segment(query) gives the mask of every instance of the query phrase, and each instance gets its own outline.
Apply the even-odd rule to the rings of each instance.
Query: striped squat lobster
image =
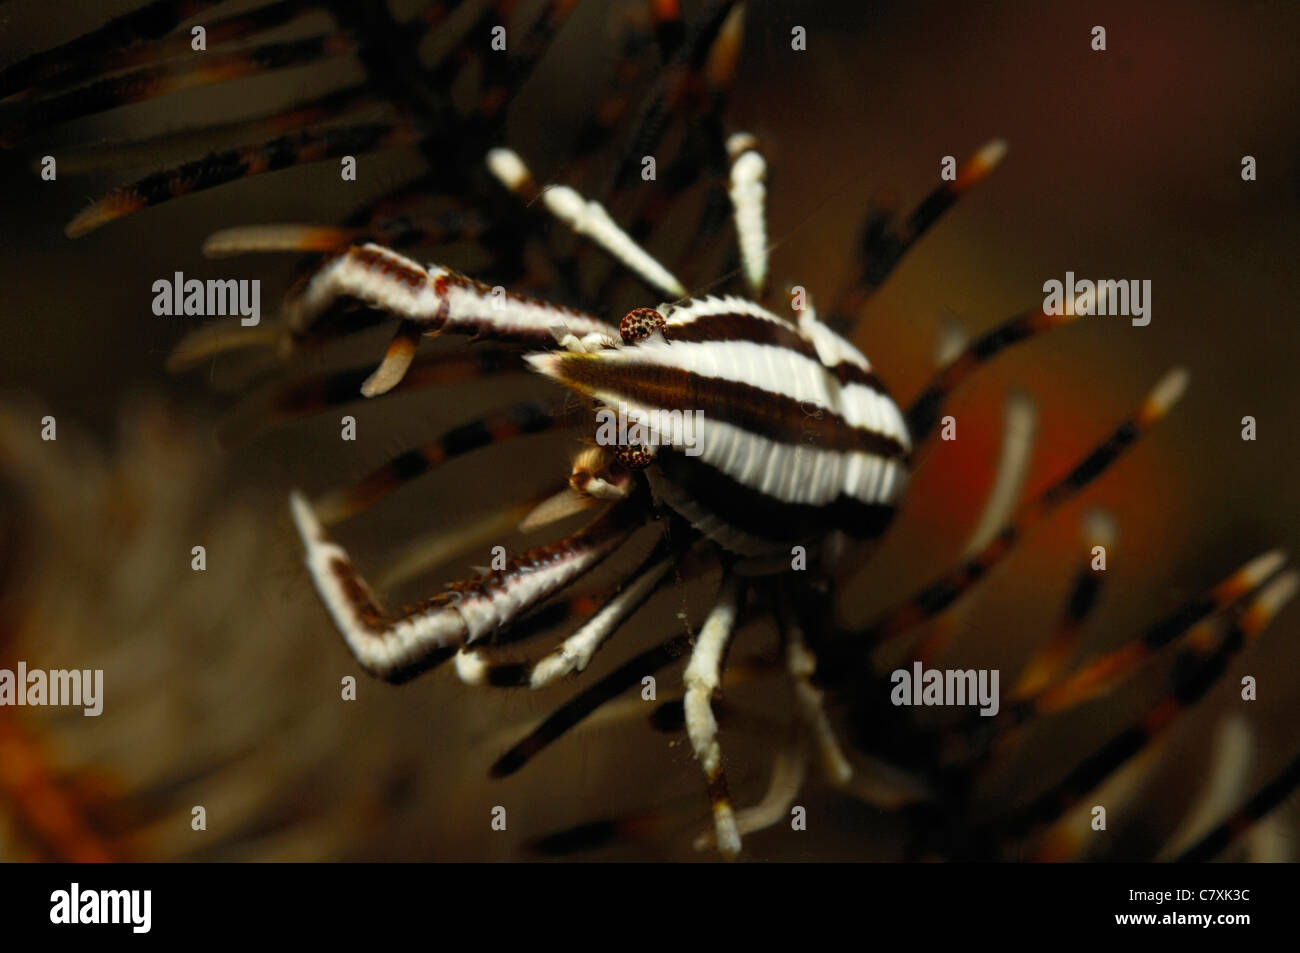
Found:
[[[741,45],[744,2],[708,0],[690,17],[673,1],[608,6],[619,16],[616,73],[578,132],[563,175],[572,182],[629,123],[607,199],[616,208],[636,187],[635,166],[680,126],[683,144],[627,229],[647,235],[699,180],[711,185],[697,232],[677,260],[700,256],[726,214],[713,186],[728,178],[747,297],[696,299],[596,206],[564,186],[539,190],[512,152],[484,153],[502,140],[509,109],[579,5],[572,1],[417,4],[399,16],[386,5],[303,0],[209,16],[217,0],[152,0],[60,45],[0,69],[0,150],[27,142],[55,125],[183,91],[303,65],[349,61],[365,75],[225,127],[200,120],[175,138],[185,145],[210,132],[231,134],[235,142],[120,186],[82,210],[65,229],[76,237],[140,210],[252,176],[366,152],[416,147],[428,173],[358,209],[341,227],[287,225],[229,229],[208,239],[207,255],[288,250],[332,256],[287,303],[288,326],[198,337],[178,347],[173,367],[260,343],[311,344],[329,336],[335,304],[366,304],[399,318],[398,332],[380,369],[289,383],[270,406],[235,418],[250,429],[385,391],[507,372],[525,364],[566,387],[564,402],[529,402],[456,428],[426,446],[407,451],[354,486],[291,503],[317,586],[356,655],[376,675],[399,681],[454,655],[459,677],[477,684],[540,687],[583,668],[618,627],[684,564],[723,563],[722,591],[698,638],[675,634],[587,686],[495,762],[494,775],[510,774],[608,700],[693,647],[684,697],[658,706],[684,724],[709,780],[718,847],[734,856],[742,836],[787,818],[814,749],[833,783],[914,823],[913,856],[1006,856],[1008,845],[1027,843],[1039,858],[1080,853],[1072,806],[1161,736],[1179,711],[1203,698],[1231,658],[1262,630],[1296,587],[1280,553],[1264,553],[1119,648],[1069,667],[1101,582],[1081,570],[1058,629],[1030,658],[997,716],[926,729],[888,702],[889,686],[871,663],[874,649],[935,622],[916,655],[933,656],[953,620],[948,610],[1010,553],[1026,532],[1095,479],[1176,401],[1186,381],[1181,370],[1168,375],[1130,418],[1041,494],[1016,505],[1030,442],[1024,406],[1009,414],[995,488],[960,563],[867,625],[850,630],[830,618],[838,573],[852,564],[845,539],[882,534],[951,392],[1002,349],[1073,319],[1033,309],[993,328],[949,359],[903,414],[847,339],[862,307],[917,239],[1002,156],[993,142],[903,218],[877,204],[866,219],[855,277],[833,298],[825,320],[798,304],[790,321],[767,309],[764,164],[751,137],[720,132]],[[639,422],[680,411],[703,412],[692,449],[662,440],[584,448],[563,491],[441,535],[436,554],[449,557],[522,524],[527,531],[586,508],[603,508],[593,525],[399,614],[385,612],[325,530],[445,460],[518,435],[592,423],[593,412],[619,409]],[[512,200],[498,182],[595,241],[671,303],[632,311],[616,327],[591,315],[510,294],[442,268],[425,268],[385,248],[481,241],[495,278],[517,288],[528,278],[543,215],[498,215]],[[735,813],[729,804],[711,703],[731,633],[767,604],[773,606],[799,713],[790,739],[778,746],[771,789],[759,804]],[[970,792],[1021,726],[1105,693],[1175,643],[1181,648],[1170,689],[1108,743],[1038,794],[990,819],[977,815]],[[662,537],[638,570],[609,598],[550,598],[650,523]],[[1192,846],[1167,848],[1167,857],[1210,858],[1300,784],[1297,758]],[[584,615],[590,618],[554,651],[536,662],[503,661],[497,647]],[[150,163],[171,134],[94,147],[82,168],[111,168],[144,152]],[[500,340],[503,345],[414,357],[418,337],[441,330]],[[556,850],[635,829],[620,822],[596,822],[546,840]],[[556,261],[544,294],[601,307],[576,289],[574,261]],[[851,763],[831,729],[827,708],[846,700],[857,750]],[[192,57],[188,22],[202,16],[213,51]],[[512,27],[509,56],[484,41],[504,23]],[[477,95],[458,105],[451,91],[477,78]],[[428,195],[453,203],[435,215],[417,208]],[[1089,547],[1108,535],[1103,521],[1089,524]],[[297,24],[299,34],[283,41],[269,32]]]
[[[602,510],[595,520],[571,536],[516,555],[505,567],[450,585],[447,591],[395,614],[385,610],[324,527],[317,507],[344,516],[404,477],[401,458],[356,486],[314,506],[296,491],[290,503],[316,589],[355,656],[368,671],[392,682],[404,681],[454,656],[456,673],[467,683],[539,688],[583,669],[617,629],[666,579],[689,550],[724,564],[720,593],[695,641],[683,677],[685,730],[707,780],[717,848],[728,857],[739,853],[742,833],[769,825],[785,812],[765,803],[737,814],[731,804],[711,701],[720,687],[724,656],[756,579],[771,587],[804,729],[832,780],[847,786],[855,773],[827,720],[821,682],[863,671],[864,652],[945,609],[1010,550],[1017,537],[1096,477],[1178,400],[1187,380],[1181,368],[1168,373],[1129,420],[1043,495],[1013,511],[1002,528],[963,564],[860,633],[810,625],[809,594],[826,593],[826,579],[853,541],[878,537],[888,525],[907,480],[911,455],[931,430],[944,397],[974,369],[1009,344],[1069,321],[1074,315],[1025,314],[979,339],[947,367],[905,416],[861,353],[806,305],[790,320],[761,306],[767,283],[764,164],[753,137],[738,133],[728,140],[731,197],[743,275],[751,296],[690,298],[681,283],[616,225],[602,207],[564,186],[538,187],[519,155],[500,148],[487,155],[488,168],[505,187],[599,245],[670,301],[630,312],[615,327],[594,316],[488,287],[446,268],[421,265],[372,243],[353,247],[322,266],[287,307],[289,333],[302,336],[345,298],[401,319],[383,361],[361,386],[365,396],[381,395],[402,381],[422,334],[458,332],[541,348],[525,357],[532,369],[589,400],[588,411],[561,414],[567,424],[616,410],[651,438],[648,444],[585,447],[575,458],[568,487],[535,507],[521,525],[529,530],[590,507]],[[498,661],[490,639],[605,559],[648,521],[665,524],[658,545],[618,591],[554,650],[533,662]],[[1135,668],[1158,644],[1119,660],[1109,657],[1065,677],[1044,656],[1033,684],[1021,684],[1004,725],[1090,699]],[[1254,601],[1241,624],[1256,633],[1294,590],[1293,574],[1272,579],[1281,559],[1271,552],[1242,568],[1211,596],[1215,612],[1249,593]],[[907,245],[948,205],[996,164],[1005,149],[998,140],[983,148],[913,214]],[[924,786],[881,763],[866,786],[874,800],[896,804],[925,799]],[[1002,829],[1024,836],[1044,824],[1042,805],[1069,806],[1080,778],[1068,779],[1035,801],[1035,819],[1010,818]],[[694,452],[687,453],[680,434],[656,431],[663,414],[701,412]],[[497,764],[507,774],[560,731],[552,720]],[[614,682],[685,649],[686,640],[673,639],[615,673]],[[814,678],[821,643],[835,660],[827,678]],[[1202,663],[1212,669],[1225,651],[1206,646]],[[1133,752],[1103,759],[1102,778]],[[873,690],[868,676],[858,679],[856,692]]]

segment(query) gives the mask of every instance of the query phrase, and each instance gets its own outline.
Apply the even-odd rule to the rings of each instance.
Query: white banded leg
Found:
[[[716,720],[711,707],[712,694],[719,689],[724,656],[735,625],[738,608],[740,585],[737,577],[729,575],[724,581],[716,603],[700,631],[683,677],[686,692],[683,702],[687,732],[695,755],[705,775],[714,821],[716,842],[723,855],[733,857],[739,853],[741,842],[723,768]]]
[[[613,221],[610,215],[598,201],[585,199],[571,187],[559,185],[547,185],[540,190],[540,200],[547,211],[577,234],[586,236],[656,290],[672,299],[685,298],[688,292],[679,280]],[[519,155],[510,149],[498,148],[487,153],[487,164],[490,171],[505,187],[528,202],[533,201],[536,185],[531,173]]]
[[[852,777],[853,771],[839,744],[824,708],[824,693],[813,684],[812,677],[816,670],[817,659],[806,643],[801,626],[795,616],[787,592],[782,588],[777,595],[778,622],[785,645],[787,669],[793,683],[799,715],[817,748],[824,772],[827,778],[837,785],[847,784]]]
[[[305,336],[315,322],[341,300],[351,299],[403,319],[379,369],[366,381],[362,391],[367,397],[384,393],[398,383],[409,366],[418,336],[446,332],[509,340],[549,348],[566,335],[614,346],[619,340],[616,329],[589,314],[488,286],[437,264],[426,268],[414,261],[374,243],[354,246],[323,265],[285,306],[285,320],[291,339]]]
[[[803,785],[807,766],[807,744],[802,727],[797,725],[774,755],[772,774],[767,791],[761,801],[736,813],[736,829],[743,836],[770,828],[789,818],[790,809]],[[715,832],[704,832],[694,842],[695,850],[705,850],[716,842]]]
[[[353,566],[345,551],[330,539],[305,497],[296,491],[291,496],[292,515],[305,548],[305,560],[321,598],[357,660],[368,672],[390,681],[404,681],[448,658],[455,650],[505,626],[522,613],[591,569],[621,544],[644,519],[636,500],[616,505],[590,525],[564,540],[532,549],[510,560],[505,569],[457,583],[450,590],[397,615],[386,612]]]
[[[726,147],[731,160],[729,191],[743,270],[752,296],[760,300],[766,284],[768,266],[767,231],[765,217],[765,190],[766,162],[758,151],[756,138],[748,133],[736,133],[728,138]]]
[[[786,590],[778,588],[776,604],[778,622],[786,648],[787,669],[793,679],[800,719],[816,745],[824,775],[847,793],[882,810],[895,811],[909,804],[933,799],[930,791],[916,778],[878,759],[858,753],[856,771],[843,752],[825,710],[824,693],[811,682],[818,660],[805,642],[802,629],[795,615]]]
[[[665,546],[659,546],[626,584],[604,604],[600,610],[549,654],[534,662],[493,662],[489,652],[469,646],[461,649],[455,657],[456,671],[461,680],[470,685],[521,686],[539,690],[572,673],[584,671],[595,653],[652,594],[664,580],[673,564],[673,558],[665,554]]]

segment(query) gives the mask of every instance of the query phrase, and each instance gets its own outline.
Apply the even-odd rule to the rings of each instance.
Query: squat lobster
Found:
[[[807,310],[791,323],[750,300],[728,295],[634,310],[621,320],[618,331],[593,316],[488,288],[441,267],[425,268],[393,252],[368,244],[351,248],[320,269],[288,307],[288,332],[302,337],[342,297],[397,315],[402,321],[381,365],[362,386],[367,397],[392,389],[410,366],[418,334],[452,330],[532,345],[558,342],[558,350],[527,355],[533,369],[637,421],[662,411],[703,411],[698,460],[669,443],[657,453],[642,445],[580,454],[568,489],[544,505],[549,519],[598,502],[607,509],[594,523],[567,539],[527,552],[502,569],[465,582],[397,616],[386,613],[299,493],[292,497],[293,512],[317,589],[353,652],[369,671],[391,681],[405,680],[457,653],[457,670],[466,681],[483,682],[490,665],[476,645],[602,561],[646,521],[656,500],[725,553],[730,565],[721,597],[701,632],[685,674],[687,732],[708,779],[720,849],[738,852],[740,837],[728,797],[710,699],[717,688],[741,593],[737,572],[774,572],[756,560],[802,545],[818,546],[833,532],[871,538],[886,526],[905,483],[910,440],[903,417],[861,353]],[[526,683],[536,688],[586,666],[599,645],[665,578],[673,559],[659,551],[593,619],[532,668]],[[613,223],[603,207],[562,186],[541,190],[544,206],[577,233],[587,235],[661,293],[683,296],[683,285]],[[733,136],[731,190],[745,276],[753,296],[761,296],[767,270],[762,159],[749,136]],[[522,160],[500,148],[488,156],[489,167],[510,190],[526,196],[536,188]]]
[[[725,563],[721,591],[697,639],[683,677],[686,732],[706,777],[718,848],[727,856],[739,853],[742,829],[762,826],[752,813],[738,816],[731,806],[711,702],[748,585],[753,576],[776,577],[779,615],[803,720],[832,779],[845,784],[852,771],[831,730],[813,676],[817,663],[790,602],[792,547],[805,546],[828,569],[840,534],[866,540],[886,529],[907,478],[915,431],[924,438],[936,403],[968,373],[1009,343],[1069,321],[1072,315],[1023,315],[975,344],[949,366],[905,419],[864,356],[807,308],[791,322],[759,305],[767,278],[767,245],[763,211],[765,165],[750,135],[730,139],[732,203],[744,274],[752,299],[729,296],[686,300],[681,283],[613,223],[603,207],[562,186],[539,189],[515,153],[494,149],[487,163],[504,186],[584,234],[675,303],[633,310],[615,328],[593,316],[487,287],[439,266],[427,268],[373,244],[353,247],[321,268],[289,306],[289,331],[300,337],[341,299],[352,299],[398,316],[399,328],[380,366],[362,386],[368,397],[395,387],[410,366],[420,333],[456,331],[549,349],[526,355],[530,367],[604,407],[641,420],[663,411],[703,410],[699,458],[687,457],[678,446],[588,449],[577,456],[567,489],[543,502],[525,522],[531,528],[587,507],[604,507],[596,520],[572,536],[525,552],[500,570],[454,584],[444,593],[395,615],[383,609],[301,493],[291,503],[316,588],[356,657],[370,672],[391,681],[402,681],[453,657],[458,675],[467,683],[541,687],[585,668],[601,645],[665,580],[682,550],[663,541],[617,593],[554,651],[533,663],[495,663],[484,645],[532,608],[598,565],[658,511],[690,529],[690,540]],[[901,632],[949,604],[1007,552],[1010,541],[1092,480],[1178,400],[1186,375],[1176,370],[1161,382],[1133,418],[1043,498],[1025,507],[967,564],[864,632],[868,645]],[[996,164],[1004,148],[996,141],[975,156],[944,194],[949,202]],[[344,516],[374,498],[377,475],[333,501],[332,513]]]

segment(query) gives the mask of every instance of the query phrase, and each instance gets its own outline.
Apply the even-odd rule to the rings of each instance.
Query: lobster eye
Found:
[[[655,460],[655,447],[616,445],[612,448],[614,457],[625,469],[633,471],[643,469]]]
[[[624,344],[634,344],[644,340],[665,327],[666,321],[663,315],[653,309],[647,308],[639,308],[631,311],[622,318],[619,324],[619,331]]]

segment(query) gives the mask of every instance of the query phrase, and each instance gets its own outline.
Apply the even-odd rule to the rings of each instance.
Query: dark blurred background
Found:
[[[1007,159],[917,246],[869,306],[854,338],[904,404],[929,378],[940,333],[955,320],[974,333],[1041,301],[1043,281],[1065,276],[1151,279],[1153,320],[1141,329],[1122,317],[1093,317],[1001,357],[953,402],[960,438],[937,449],[914,479],[894,536],[855,579],[846,613],[862,620],[953,561],[976,520],[997,458],[1005,395],[1022,390],[1038,400],[1039,436],[1025,490],[1041,489],[1119,421],[1169,366],[1187,365],[1192,387],[1173,415],[1094,487],[1040,528],[963,612],[953,663],[1013,670],[1052,625],[1080,552],[1079,522],[1087,507],[1106,507],[1119,523],[1105,599],[1090,626],[1085,651],[1106,650],[1265,548],[1297,546],[1295,332],[1300,82],[1295,68],[1300,11],[1294,3],[751,3],[727,128],[757,133],[767,158],[773,279],[828,301],[845,275],[867,200],[886,187],[908,208],[935,186],[942,156],[965,157],[993,136],[1008,140]],[[520,377],[356,409],[364,440],[341,445],[335,415],[267,433],[235,451],[218,451],[211,434],[244,381],[223,358],[188,376],[168,377],[163,360],[194,319],[154,317],[150,284],[160,277],[261,277],[266,319],[290,280],[289,256],[205,260],[199,246],[217,228],[255,222],[332,221],[419,170],[415,156],[400,150],[361,157],[359,181],[341,185],[334,161],[252,178],[138,213],[74,241],[62,229],[89,199],[142,171],[136,165],[77,172],[62,157],[75,144],[233,118],[339,81],[334,63],[179,94],[50,131],[6,154],[0,234],[0,382],[24,441],[53,413],[70,493],[97,453],[108,482],[134,479],[143,508],[174,471],[202,489],[184,502],[192,527],[162,520],[154,546],[176,588],[156,595],[153,627],[103,625],[94,539],[75,568],[48,537],[34,542],[22,582],[38,604],[16,644],[33,667],[48,642],[75,658],[164,658],[156,678],[118,703],[109,667],[106,708],[91,742],[81,720],[42,715],[52,762],[101,771],[131,851],[140,856],[518,858],[522,839],[595,817],[675,804],[684,832],[590,856],[690,858],[690,833],[707,819],[702,787],[683,737],[652,733],[639,715],[577,732],[509,781],[488,782],[485,769],[508,743],[575,688],[531,696],[463,688],[446,669],[397,690],[362,677],[356,704],[337,701],[338,678],[359,673],[312,594],[283,505],[288,486],[329,487],[468,416],[546,388]],[[1156,845],[1194,798],[1220,718],[1244,710],[1257,747],[1243,786],[1253,791],[1300,746],[1300,614],[1293,606],[1170,736],[1127,831],[1133,855]],[[565,474],[572,440],[553,436],[515,443],[451,465],[385,503],[342,535],[363,568],[413,537],[537,488],[537,473]],[[584,3],[510,114],[509,138],[544,175],[562,168],[568,139],[613,66],[603,3]],[[801,800],[813,819],[805,836],[770,830],[746,843],[758,859],[887,857],[897,834],[889,817],[812,784]],[[1162,685],[1157,672],[1045,729],[1008,790],[1045,783],[1123,724]],[[10,2],[0,5],[0,65],[78,34],[131,4]],[[702,620],[710,590],[702,583],[656,596],[592,667],[604,672],[687,616]],[[165,419],[187,465],[159,463],[147,476],[120,462],[140,402]],[[759,797],[768,772],[764,734],[724,728],[723,743],[739,803]],[[189,547],[245,520],[240,572],[189,578]],[[738,700],[783,721],[785,692],[744,685]],[[188,831],[189,804],[212,803],[208,845]],[[67,521],[97,506],[52,496],[39,505]],[[58,181],[43,183],[30,164],[46,152],[61,157]],[[1244,673],[1260,678],[1260,701],[1243,706],[1235,688]],[[732,658],[770,647],[772,631],[758,625]],[[459,562],[413,586],[415,596],[466,570]],[[508,806],[510,831],[489,831],[489,809]],[[371,361],[383,344],[372,336],[347,363]],[[808,51],[790,51],[792,26],[807,27]],[[15,821],[10,856],[32,856]],[[1258,441],[1241,441],[1242,416],[1258,420]],[[681,277],[694,288],[717,277],[685,267]],[[1241,181],[1244,155],[1256,157],[1258,181]],[[1094,25],[1106,27],[1107,51],[1089,48]],[[142,717],[156,692],[175,704]],[[1294,836],[1294,805],[1279,812]],[[168,742],[151,737],[171,718]]]

